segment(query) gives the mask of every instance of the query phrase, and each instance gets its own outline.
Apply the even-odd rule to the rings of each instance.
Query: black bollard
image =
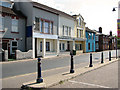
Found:
[[[109,61],[111,61],[111,51],[109,51]]]
[[[101,54],[101,63],[104,63],[103,58],[103,51]]]
[[[89,67],[93,67],[92,62],[92,53],[90,53],[90,63]]]
[[[43,81],[41,74],[41,60],[42,59],[38,58],[38,74],[37,83],[42,83]]]
[[[74,73],[74,66],[73,57],[73,53],[71,51],[70,56],[71,54],[71,66],[70,73]]]

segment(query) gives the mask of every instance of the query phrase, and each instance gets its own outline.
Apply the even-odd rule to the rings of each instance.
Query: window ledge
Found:
[[[0,31],[1,32],[6,32],[4,31]]]
[[[12,33],[19,34],[19,32],[10,32]]]

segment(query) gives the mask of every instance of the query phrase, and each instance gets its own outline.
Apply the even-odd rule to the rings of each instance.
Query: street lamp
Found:
[[[117,10],[114,8],[118,8],[119,7],[114,7],[112,11],[113,11],[113,12]]]

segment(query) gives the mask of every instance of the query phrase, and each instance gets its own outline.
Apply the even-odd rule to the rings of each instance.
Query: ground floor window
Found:
[[[60,51],[61,49],[61,42],[59,45]]]
[[[50,51],[50,42],[46,42],[46,51]],[[42,40],[40,43],[40,52],[42,52]]]
[[[90,50],[90,43],[88,43],[88,50]]]
[[[42,42],[40,42],[40,50],[42,53]]]
[[[50,42],[46,42],[46,51],[50,51]]]
[[[65,43],[60,43],[59,46],[60,50],[63,51],[65,50]]]
[[[78,50],[82,50],[82,44],[75,44],[75,49]]]
[[[65,50],[65,45],[66,44],[62,43],[62,50]]]
[[[92,49],[94,52],[94,43],[92,43]]]

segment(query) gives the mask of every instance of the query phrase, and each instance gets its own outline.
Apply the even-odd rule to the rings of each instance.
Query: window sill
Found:
[[[10,32],[12,33],[19,34],[19,32]]]
[[[40,33],[45,34],[54,35],[50,33],[45,33],[41,32]]]
[[[1,32],[6,32],[4,31],[0,31]]]

